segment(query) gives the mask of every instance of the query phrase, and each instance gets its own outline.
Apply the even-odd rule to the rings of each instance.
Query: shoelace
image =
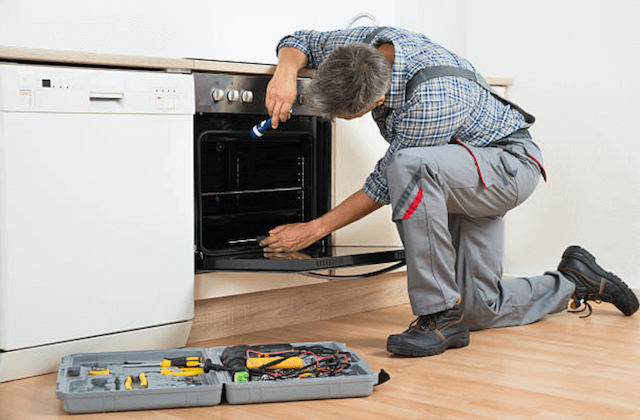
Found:
[[[586,295],[583,297],[579,298],[576,296],[572,296],[573,302],[573,310],[569,310],[568,312],[573,313],[581,313],[587,310],[589,310],[588,314],[580,316],[580,318],[585,318],[589,317],[592,313],[592,308],[588,301],[589,300],[593,301],[598,304],[602,303],[604,300],[598,295]],[[579,308],[582,307],[582,309]]]
[[[412,330],[419,328],[423,330],[427,328],[434,330],[436,329],[437,325],[436,319],[435,315],[432,314],[428,315],[423,315],[419,316],[410,324],[409,329]]]

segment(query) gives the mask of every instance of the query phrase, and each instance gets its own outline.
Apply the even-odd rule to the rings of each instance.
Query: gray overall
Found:
[[[453,307],[460,297],[466,321],[471,330],[525,324],[537,321],[544,316],[565,310],[575,285],[557,271],[551,271],[539,276],[502,280],[503,216],[530,196],[544,173],[541,153],[527,130],[520,130],[488,147],[473,147],[455,141],[441,147],[420,147],[403,149],[395,153],[385,168],[393,210],[393,217],[406,250],[409,297],[414,315],[423,315],[436,313]],[[449,74],[441,68],[433,75],[421,76],[422,80]],[[484,81],[478,74],[476,81],[482,85]],[[528,119],[534,118],[516,107]],[[470,78],[462,74],[454,75]]]

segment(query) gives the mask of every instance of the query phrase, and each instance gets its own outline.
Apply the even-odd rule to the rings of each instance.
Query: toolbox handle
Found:
[[[381,369],[378,375],[378,382],[373,386],[377,386],[382,384],[390,380],[390,375],[383,369]]]

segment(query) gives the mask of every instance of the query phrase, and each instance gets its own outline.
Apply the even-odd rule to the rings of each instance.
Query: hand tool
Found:
[[[181,368],[192,367],[197,367],[203,363],[203,359],[199,357],[195,356],[188,356],[186,357],[166,358],[162,360],[159,364],[152,362],[135,362],[125,361],[124,365],[135,367],[137,368],[142,367],[177,367]]]
[[[191,368],[171,369],[164,367],[158,372],[147,372],[150,373],[161,373],[162,375],[181,376],[195,376],[206,373],[203,368],[196,367],[198,368]]]
[[[139,387],[142,388],[148,388],[148,380],[144,372],[139,375],[139,380],[140,382]]]
[[[137,377],[127,376],[125,380],[125,389],[129,390],[133,389],[132,385],[136,383],[138,384],[138,388],[148,388],[148,380],[144,372],[140,373]],[[117,385],[119,388],[119,381]]]
[[[110,370],[107,368],[94,367],[89,370],[89,375],[108,375],[110,374]]]
[[[132,387],[133,379],[131,376],[127,376],[125,380],[124,386],[125,384],[125,389],[130,390],[134,389]]]
[[[264,366],[267,369],[301,369],[303,366],[303,360],[299,357],[295,356],[289,357],[251,357],[247,358],[246,365],[247,369],[256,369]],[[278,360],[282,361],[278,363],[273,363]]]

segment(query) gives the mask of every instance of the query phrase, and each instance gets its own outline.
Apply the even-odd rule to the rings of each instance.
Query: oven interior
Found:
[[[262,138],[254,139],[248,134],[251,127],[266,117],[259,115],[236,116],[207,114],[198,116],[196,139],[196,194],[197,222],[196,237],[200,250],[207,256],[235,255],[245,253],[253,253],[261,249],[258,245],[258,238],[266,236],[271,228],[284,224],[309,221],[328,211],[330,178],[329,151],[327,145],[317,139],[324,137],[322,131],[327,130],[326,123],[314,117],[296,116],[276,130],[269,130]],[[321,240],[316,246],[323,247],[329,246],[329,236]]]

